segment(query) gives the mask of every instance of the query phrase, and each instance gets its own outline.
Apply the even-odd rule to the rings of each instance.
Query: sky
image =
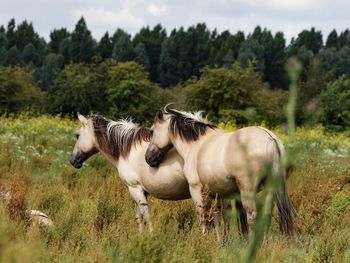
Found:
[[[36,31],[48,41],[50,32],[54,29],[64,27],[71,31],[80,17],[83,15],[94,38],[98,40],[107,30],[111,35],[119,27],[133,35],[146,25],[152,27],[159,23],[166,28],[168,33],[173,29],[182,26],[186,28],[197,23],[205,22],[210,30],[216,29],[220,32],[227,30],[234,33],[240,30],[246,33],[251,32],[257,25],[270,30],[274,33],[278,31],[283,31],[287,40],[297,36],[304,29],[315,28],[322,31],[325,40],[329,32],[335,28],[339,33],[350,26],[350,1],[344,0],[148,0],[22,0],[0,0],[0,25],[6,25],[11,18],[15,18],[17,24],[24,20],[32,22]]]

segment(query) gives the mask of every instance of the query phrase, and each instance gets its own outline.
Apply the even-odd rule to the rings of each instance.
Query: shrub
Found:
[[[330,83],[327,87],[321,94],[320,99],[322,111],[322,121],[325,126],[329,129],[336,131],[344,130],[350,127],[350,79],[347,75],[343,75],[338,79]]]

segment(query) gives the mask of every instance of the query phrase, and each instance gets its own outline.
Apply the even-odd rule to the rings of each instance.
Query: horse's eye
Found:
[[[75,137],[78,141],[79,138],[79,135],[80,134],[76,133],[75,136]]]

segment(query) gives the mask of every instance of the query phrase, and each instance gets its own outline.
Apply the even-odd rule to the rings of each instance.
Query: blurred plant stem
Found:
[[[289,95],[288,103],[286,107],[286,114],[288,126],[288,133],[290,134],[294,132],[295,130],[295,115],[297,99],[297,89],[299,77],[302,69],[302,66],[298,59],[294,57],[289,59],[286,65],[286,68],[288,76],[290,80]]]

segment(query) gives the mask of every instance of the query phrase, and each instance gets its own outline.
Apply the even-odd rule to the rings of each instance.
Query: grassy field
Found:
[[[77,170],[70,166],[68,158],[74,144],[73,132],[78,127],[78,123],[63,119],[44,116],[33,118],[22,116],[16,119],[0,118],[0,186],[11,191],[11,198],[7,204],[0,200],[0,262],[7,262],[244,262],[249,241],[237,234],[235,219],[232,223],[233,243],[225,247],[216,241],[214,231],[203,237],[200,233],[193,206],[191,201],[168,202],[150,198],[151,216],[155,231],[139,234],[134,217],[135,206],[113,167],[99,155],[90,159],[82,169]],[[257,262],[350,262],[350,134],[326,134],[321,127],[311,129],[299,129],[290,137],[275,131],[286,144],[287,152],[293,167],[288,180],[289,192],[298,214],[296,222],[297,233],[290,239],[279,234],[275,212],[270,229],[257,255]],[[48,227],[29,223],[25,213],[25,209],[38,209],[50,216],[56,226]],[[225,129],[234,129],[229,125],[225,125]]]

